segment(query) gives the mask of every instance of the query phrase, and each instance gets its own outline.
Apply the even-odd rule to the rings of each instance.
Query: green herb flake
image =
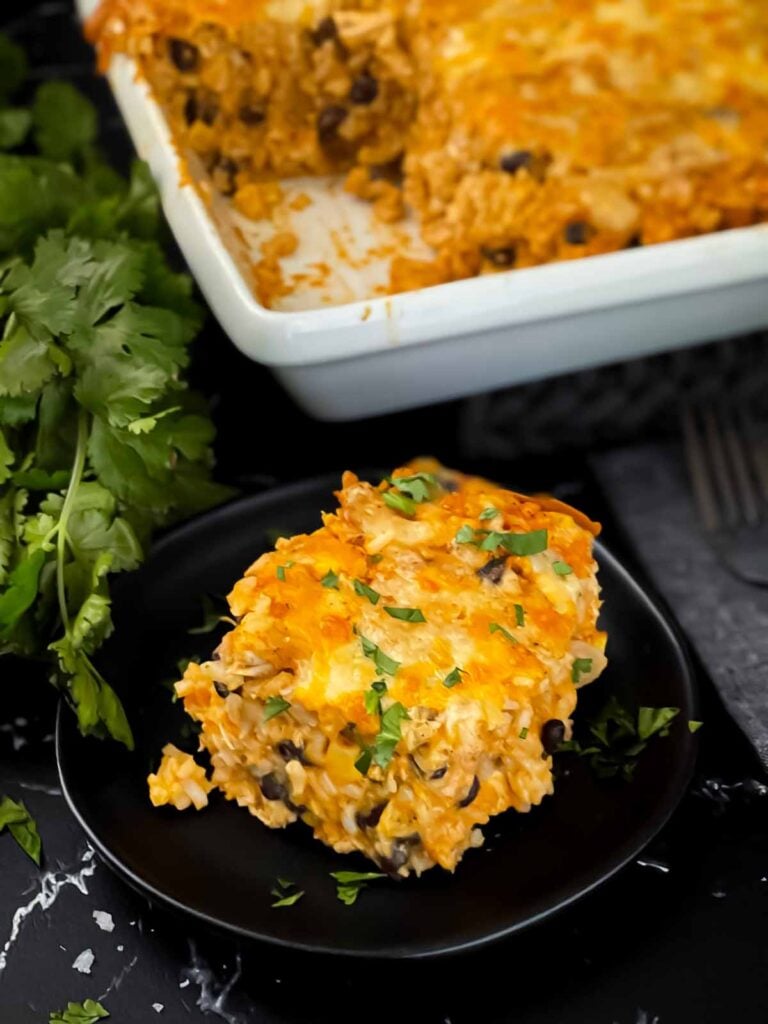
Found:
[[[517,626],[522,628],[525,624],[525,612],[523,606],[519,604],[514,604],[515,617]]]
[[[278,878],[275,885],[270,891],[270,895],[275,896],[275,901],[270,905],[274,908],[286,907],[295,905],[305,894],[304,890],[299,890],[293,882],[283,878]]]
[[[355,762],[354,766],[361,775],[366,776],[371,766],[373,756],[373,752],[372,748],[368,746],[361,747],[361,754]]]
[[[0,833],[7,828],[19,847],[39,866],[41,859],[41,842],[36,823],[23,803],[18,803],[6,796],[0,800]]]
[[[325,588],[339,590],[339,577],[333,570],[329,570],[321,579],[321,585]]]
[[[401,493],[390,490],[383,493],[382,497],[385,504],[390,508],[408,517],[414,516],[416,511],[416,503],[410,498]]]
[[[552,567],[555,573],[560,576],[567,576],[573,574],[573,569],[569,564],[560,560],[552,562]]]
[[[440,484],[436,476],[430,473],[418,473],[410,475],[387,478],[388,482],[395,488],[417,504],[431,501],[441,489]]]
[[[353,905],[356,901],[361,890],[367,887],[368,882],[386,877],[383,873],[375,872],[362,872],[340,871],[330,873],[336,883],[338,899],[347,906]]]
[[[277,567],[276,574],[278,580],[284,582],[286,578],[286,571],[292,567],[296,564],[294,561],[289,561],[284,564]]]
[[[476,545],[480,550],[492,552],[501,547],[510,554],[521,557],[534,555],[545,551],[548,545],[548,531],[544,529],[521,533],[477,530],[466,524],[457,533],[455,539],[457,543],[466,543]]]
[[[519,733],[519,737],[521,740],[525,740],[527,738],[529,731],[528,727],[523,727]]]
[[[292,704],[279,696],[270,696],[265,700],[264,716],[263,720],[266,722],[289,709]]]
[[[591,658],[575,658],[572,666],[571,675],[572,681],[577,685],[580,683],[582,675],[592,671],[593,661]]]
[[[491,623],[489,626],[489,630],[491,634],[500,633],[513,644],[518,644],[519,642],[516,637],[503,626],[497,623]]]
[[[688,725],[689,732],[694,735],[700,729],[701,729],[704,723],[701,721],[693,720],[689,720]]]
[[[379,601],[381,596],[379,593],[359,579],[355,579],[353,585],[355,591],[359,596],[367,598],[370,603],[375,606]]]
[[[480,513],[479,518],[481,520],[488,520],[494,518],[501,513],[497,508],[493,507],[487,507]]]
[[[458,684],[461,680],[461,676],[466,672],[457,666],[444,678],[443,685],[447,688],[452,688]]]
[[[388,675],[394,675],[399,668],[401,663],[385,654],[377,645],[367,638],[361,635],[360,637],[363,654],[374,662],[378,672]]]
[[[385,606],[384,611],[393,618],[399,620],[412,623],[424,623],[427,621],[422,611],[418,608],[412,608]]]
[[[49,1016],[49,1024],[96,1024],[100,1020],[110,1017],[109,1013],[101,1003],[87,998],[83,1003],[69,1002],[65,1010],[51,1012]]]
[[[671,722],[679,713],[681,709],[674,707],[640,707],[638,712],[637,733],[640,740],[645,741],[657,733],[662,736],[667,736]]]
[[[371,689],[364,694],[364,705],[368,714],[373,715],[379,715],[381,710],[381,698],[387,691],[386,683],[382,680],[378,680],[371,684]]]
[[[410,717],[405,707],[397,701],[389,707],[381,716],[380,730],[374,744],[372,757],[375,764],[383,770],[387,769],[392,759],[396,747],[401,737],[401,723]]]

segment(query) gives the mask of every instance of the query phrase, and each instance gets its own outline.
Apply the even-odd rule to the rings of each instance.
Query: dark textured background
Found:
[[[103,996],[116,1024],[218,1020],[233,1024],[318,1024],[322,1022],[588,1024],[764,1024],[768,1019],[768,798],[757,782],[758,765],[700,671],[706,720],[696,781],[677,814],[643,858],[594,894],[550,923],[477,954],[419,965],[346,963],[230,941],[151,907],[88,855],[84,838],[57,791],[52,740],[55,697],[35,671],[5,662],[0,665],[0,791],[25,800],[39,821],[46,856],[39,873],[7,837],[0,838],[0,1024],[37,1024],[69,1000]],[[195,375],[212,398],[220,434],[218,449],[221,476],[250,490],[348,465],[393,465],[425,450],[451,463],[520,481],[520,487],[554,487],[598,518],[611,519],[585,468],[585,454],[624,441],[670,434],[676,430],[676,401],[682,390],[710,394],[722,389],[759,402],[765,397],[765,340],[756,338],[614,367],[466,401],[350,425],[319,425],[298,411],[264,371],[242,358],[211,323],[198,344]],[[81,43],[67,3],[5,2],[0,17],[28,47],[41,73],[71,76],[97,100],[104,113],[104,145],[119,163],[128,159],[130,149],[104,83],[92,77],[90,50]],[[86,947],[97,955],[90,977],[76,973],[70,965]],[[92,919],[94,909],[112,913],[115,932],[101,932]],[[609,521],[605,539],[616,548],[624,545],[620,529]],[[1,955],[15,928],[19,934]]]

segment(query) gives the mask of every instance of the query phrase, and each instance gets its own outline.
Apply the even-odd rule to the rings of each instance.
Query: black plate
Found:
[[[601,623],[608,632],[610,665],[601,680],[581,693],[580,710],[596,706],[612,688],[631,691],[641,704],[678,706],[683,709],[668,738],[651,743],[631,784],[597,782],[583,762],[570,756],[554,795],[526,816],[511,812],[488,823],[485,848],[468,852],[453,877],[437,868],[405,882],[380,881],[369,887],[352,908],[338,902],[329,872],[338,869],[368,870],[371,866],[359,855],[340,857],[314,839],[303,824],[271,831],[235,805],[218,797],[201,813],[151,808],[145,778],[168,739],[192,751],[197,743],[185,728],[185,716],[159,682],[176,674],[175,661],[184,653],[211,651],[215,637],[193,638],[186,630],[200,621],[200,594],[224,594],[249,563],[274,542],[273,530],[291,534],[316,528],[321,510],[333,507],[338,477],[310,481],[233,503],[185,525],[160,540],[145,568],[124,578],[116,596],[117,632],[105,651],[104,667],[125,701],[136,735],[136,753],[78,735],[72,714],[62,709],[57,726],[57,755],[63,789],[71,807],[97,850],[128,882],[158,900],[236,933],[296,948],[357,956],[422,957],[464,950],[511,933],[558,910],[607,879],[641,850],[668,818],[683,793],[692,770],[696,744],[685,723],[694,716],[693,680],[686,654],[663,612],[602,545],[597,545],[604,599]],[[292,908],[272,909],[269,891],[278,875],[295,881],[307,894]]]

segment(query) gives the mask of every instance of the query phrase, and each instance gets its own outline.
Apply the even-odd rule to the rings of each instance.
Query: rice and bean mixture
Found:
[[[768,220],[768,22],[762,0],[380,0],[104,0],[90,27],[105,63],[116,50],[134,55],[168,116],[181,150],[200,156],[215,186],[242,213],[257,220],[271,215],[280,201],[278,179],[301,175],[345,174],[349,191],[372,204],[378,217],[391,222],[414,210],[433,259],[392,258],[389,291],[395,292],[485,273],[602,253]],[[268,306],[285,291],[279,260],[295,251],[297,238],[282,230],[255,272],[256,291]]]
[[[360,851],[393,876],[406,876],[438,865],[452,871],[468,848],[482,845],[481,825],[510,808],[525,813],[553,792],[552,753],[569,734],[579,687],[597,677],[605,667],[605,635],[596,627],[600,601],[592,548],[598,527],[573,509],[554,501],[529,499],[483,480],[451,472],[426,459],[401,468],[377,487],[345,473],[336,512],[323,514],[323,526],[314,533],[278,540],[276,549],[259,557],[228,596],[236,624],[205,664],[190,664],[175,689],[189,715],[201,725],[200,748],[210,756],[210,775],[192,756],[169,744],[148,784],[153,804],[202,808],[214,787],[274,829],[303,820],[316,837],[340,853]]]

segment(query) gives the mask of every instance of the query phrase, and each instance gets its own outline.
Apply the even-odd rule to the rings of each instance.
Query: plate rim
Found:
[[[223,920],[205,911],[182,902],[143,879],[123,863],[95,833],[86,820],[69,788],[63,763],[65,756],[62,751],[66,702],[62,696],[58,704],[55,727],[55,758],[62,792],[70,811],[101,858],[119,878],[140,894],[183,916],[188,916],[212,928],[238,937],[300,952],[368,960],[432,959],[471,952],[500,941],[555,916],[611,879],[651,843],[671,817],[683,797],[692,777],[697,759],[698,743],[695,735],[676,765],[671,786],[653,814],[643,826],[641,840],[629,840],[620,846],[595,878],[543,909],[505,927],[471,939],[409,949],[401,945],[374,950],[289,939]],[[685,636],[661,597],[629,570],[611,548],[597,538],[595,544],[598,564],[610,563],[612,571],[647,604],[665,633],[681,665],[683,686],[694,716],[699,706],[697,675]],[[270,488],[256,494],[238,498],[195,516],[159,535],[152,545],[144,566],[169,546],[182,542],[188,534],[194,535],[202,523],[212,524],[246,508],[268,504],[323,487],[337,488],[341,473],[320,475]]]

